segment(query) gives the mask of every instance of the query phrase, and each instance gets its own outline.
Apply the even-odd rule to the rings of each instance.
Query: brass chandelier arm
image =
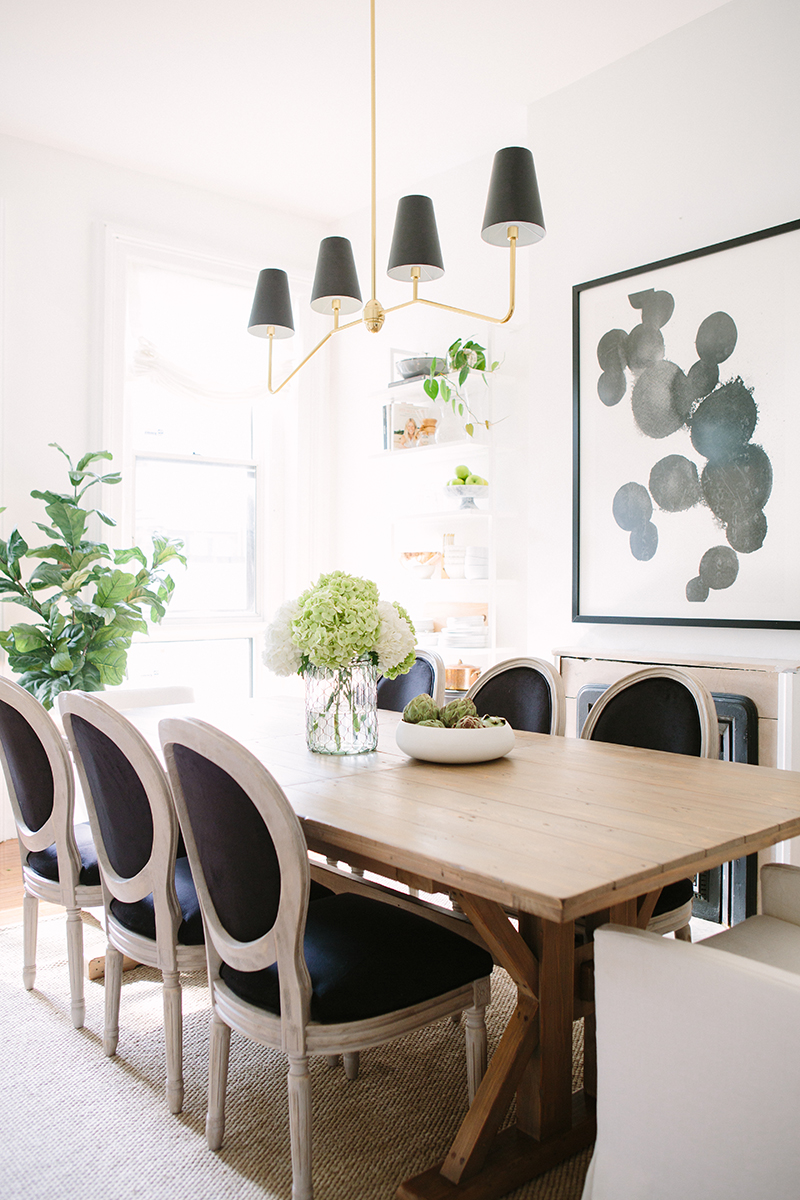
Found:
[[[268,392],[273,395],[278,393],[327,342],[337,333],[349,328],[361,325],[362,321],[360,317],[355,320],[343,325],[338,325],[338,313],[335,313],[335,325],[317,344],[278,386],[273,387],[272,378],[272,358],[274,333],[268,333],[269,344],[268,365]]]
[[[510,247],[509,307],[505,317],[493,317],[418,296],[418,277],[412,278],[413,290],[413,296],[411,300],[391,307],[384,310],[387,314],[412,305],[418,303],[499,325],[507,323],[511,318],[515,310],[516,266],[516,246],[518,234],[517,226],[510,226],[508,235]]]

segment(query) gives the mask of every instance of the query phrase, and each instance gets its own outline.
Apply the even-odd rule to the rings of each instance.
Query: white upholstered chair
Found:
[[[669,666],[645,668],[627,675],[605,690],[589,711],[580,736],[585,739],[709,758],[719,758],[719,735],[716,709],[712,695],[702,682],[690,672]],[[661,934],[673,932],[679,940],[691,941],[690,923],[693,899],[693,880],[687,879],[668,884],[662,889],[647,927],[649,931]]]
[[[80,1029],[85,1017],[83,970],[83,928],[80,909],[101,906],[103,902],[96,850],[88,823],[74,824],[74,782],[72,765],[60,731],[44,708],[32,695],[10,680],[0,678],[0,756],[14,817],[21,856],[23,883],[23,983],[30,990],[35,984],[38,911],[38,900],[64,906],[67,914],[67,951],[73,1024]]]
[[[562,677],[551,664],[542,659],[521,657],[505,660],[483,672],[466,693],[466,697],[474,702],[480,716],[493,715],[504,717],[514,729],[563,736],[566,718],[566,704]]]
[[[294,1200],[310,1200],[311,1194],[311,1101],[308,1055],[352,1054],[466,1009],[468,1088],[473,1096],[485,1068],[486,1036],[483,1014],[489,995],[490,954],[455,933],[404,909],[354,893],[312,895],[305,837],[299,821],[281,787],[261,763],[230,737],[199,721],[170,719],[160,722],[160,734],[180,822],[200,898],[206,932],[209,984],[213,1011],[209,1053],[209,1104],[206,1128],[209,1147],[217,1150],[223,1141],[225,1096],[231,1028],[255,1042],[286,1052],[289,1061],[288,1092]]]
[[[166,1059],[166,1093],[170,1112],[179,1113],[183,1104],[181,972],[202,970],[205,966],[202,918],[188,860],[178,856],[179,830],[166,775],[153,751],[138,731],[122,715],[94,695],[72,692],[59,695],[59,706],[84,793],[99,861],[106,921],[105,1006],[103,1049],[112,1057],[117,1050],[123,954],[162,973]]]
[[[770,1200],[796,1200],[800,1192],[800,1036],[800,868],[772,863],[761,869],[763,912],[693,945],[610,924],[595,933],[595,979],[598,1063],[597,1140],[582,1200],[673,1200],[677,1197],[725,1200],[766,1197]]]

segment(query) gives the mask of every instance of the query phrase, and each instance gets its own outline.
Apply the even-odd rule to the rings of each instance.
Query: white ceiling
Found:
[[[369,0],[127,0],[0,0],[0,132],[326,220],[369,206]],[[379,192],[412,191],[425,176],[526,138],[526,106],[720,6],[725,0],[417,0],[377,0]]]

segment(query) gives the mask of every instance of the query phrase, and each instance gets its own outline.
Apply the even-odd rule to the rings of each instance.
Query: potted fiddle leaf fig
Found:
[[[487,366],[486,350],[475,341],[458,339],[447,349],[447,373],[456,376],[455,381],[447,379],[438,372],[435,376],[433,368],[422,386],[432,400],[440,399],[452,408],[453,413],[461,417],[468,416],[464,426],[467,435],[473,437],[476,422],[489,429],[492,423],[488,420],[477,417],[467,401],[464,389],[468,378],[472,372],[479,374],[486,384],[486,376],[496,370],[500,364],[496,361]],[[442,360],[433,359],[434,365]]]
[[[154,536],[151,560],[139,547],[111,551],[107,544],[87,539],[86,526],[92,512],[107,526],[116,524],[105,512],[81,504],[86,491],[98,484],[114,485],[122,481],[119,473],[98,474],[89,464],[113,458],[108,451],[86,453],[75,465],[58,443],[49,443],[67,458],[70,492],[32,491],[31,496],[44,502],[48,523],[36,522],[47,538],[46,545],[30,548],[16,527],[0,545],[0,602],[18,604],[34,614],[35,620],[15,624],[0,634],[0,643],[20,684],[49,709],[60,692],[67,690],[98,691],[123,682],[133,633],[148,633],[147,613],[151,622],[161,622],[175,585],[165,568],[173,560],[186,564],[181,541]],[[42,560],[24,581],[22,567],[25,559]]]

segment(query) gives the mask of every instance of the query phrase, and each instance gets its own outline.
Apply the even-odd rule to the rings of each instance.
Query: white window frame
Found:
[[[310,494],[314,489],[315,464],[325,439],[315,415],[319,407],[319,370],[309,372],[303,388],[292,382],[279,397],[270,396],[266,387],[267,349],[264,345],[264,402],[255,404],[253,437],[256,475],[256,613],[211,620],[167,616],[146,635],[135,635],[135,640],[181,641],[203,639],[252,638],[252,684],[255,697],[275,690],[275,680],[262,664],[263,634],[275,609],[296,586],[292,581],[296,576],[302,588],[316,557],[316,544],[327,532],[311,520]],[[135,458],[130,417],[125,404],[126,269],[132,259],[177,267],[204,277],[245,284],[254,291],[259,265],[233,262],[215,254],[163,243],[149,235],[107,224],[102,226],[102,407],[99,446],[113,453],[113,466],[122,472],[122,484],[104,488],[102,506],[117,522],[116,528],[102,531],[112,545],[133,545],[135,519]],[[310,291],[310,280],[297,275],[289,277],[292,293],[301,297]],[[293,358],[302,353],[303,337],[293,339]],[[191,461],[231,461],[193,457]],[[164,458],[181,458],[173,453]]]

